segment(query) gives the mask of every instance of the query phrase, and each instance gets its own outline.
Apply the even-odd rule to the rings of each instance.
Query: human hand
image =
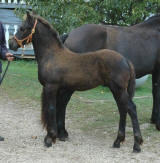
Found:
[[[6,53],[6,59],[9,61],[13,61],[14,57],[12,53]]]

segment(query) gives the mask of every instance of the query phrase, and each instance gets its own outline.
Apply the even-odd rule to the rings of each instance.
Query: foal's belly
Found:
[[[64,83],[62,84],[66,87],[70,87],[69,88],[74,90],[81,91],[88,90],[96,87],[100,85],[103,85],[103,83],[101,79],[99,78],[101,77],[94,76],[90,77],[92,76],[86,75],[84,74],[83,76],[79,74],[79,76],[77,71],[77,75],[73,75],[69,76],[65,79],[64,78]]]
[[[72,84],[74,85],[69,84],[68,87],[73,90],[82,91],[83,91],[95,88],[101,84],[92,84],[94,85],[90,84],[90,85],[85,83],[84,85],[84,83],[82,84],[83,83],[76,85],[78,84]]]

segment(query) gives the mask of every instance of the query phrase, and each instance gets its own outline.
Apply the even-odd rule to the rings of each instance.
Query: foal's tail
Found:
[[[132,99],[134,95],[135,89],[135,72],[133,64],[129,61],[127,61],[130,69],[130,80],[129,81],[127,90],[130,98]]]

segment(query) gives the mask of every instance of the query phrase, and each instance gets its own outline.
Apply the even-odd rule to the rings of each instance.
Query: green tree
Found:
[[[135,24],[140,22],[152,14],[157,14],[160,10],[160,0],[27,0],[28,5],[32,6],[32,8],[34,11],[48,20],[60,34],[69,32],[71,29],[75,28],[84,24],[92,23],[96,23],[97,24],[101,22],[104,22],[108,24],[129,25]],[[17,11],[21,13],[25,12],[24,11],[23,9],[18,9]]]
[[[103,10],[103,16],[104,14],[103,21],[110,24],[129,25],[135,24],[145,20],[146,18],[152,14],[157,14],[160,10],[160,8],[159,4],[160,0],[119,0],[104,0],[99,6],[99,10]]]

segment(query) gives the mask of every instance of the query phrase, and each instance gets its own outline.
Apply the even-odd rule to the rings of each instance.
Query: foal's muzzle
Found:
[[[15,37],[13,37],[9,39],[9,48],[12,50],[17,51],[20,46],[19,46],[17,42],[14,38]]]

